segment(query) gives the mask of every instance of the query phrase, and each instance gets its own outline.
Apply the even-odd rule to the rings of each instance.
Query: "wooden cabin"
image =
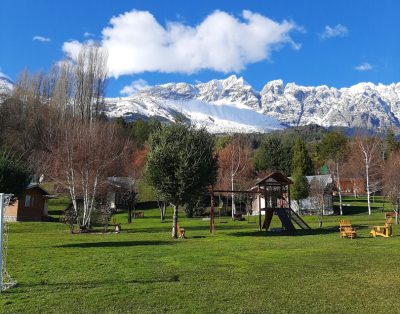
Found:
[[[124,210],[128,209],[127,193],[131,192],[134,193],[134,179],[131,177],[109,177],[108,180],[107,201],[111,209],[116,210]]]
[[[46,221],[48,218],[48,199],[52,197],[47,191],[38,184],[29,184],[23,193],[21,197],[18,198],[8,206],[5,209],[4,215],[5,221]]]
[[[323,201],[324,199],[324,205],[323,207],[324,215],[334,215],[333,200],[333,195],[337,188],[332,176],[330,175],[316,175],[312,176],[306,176],[308,182],[311,187],[314,181],[323,186],[324,190]],[[293,204],[292,208],[298,213],[302,214],[307,214],[311,215],[315,214],[319,214],[319,210],[320,210],[318,202],[315,198],[315,196],[310,195],[309,197],[300,201],[300,207],[294,208],[298,204]]]

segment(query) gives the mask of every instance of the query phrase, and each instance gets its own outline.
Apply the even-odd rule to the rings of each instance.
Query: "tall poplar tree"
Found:
[[[306,174],[310,174],[312,167],[312,163],[305,146],[300,137],[298,137],[293,148],[293,158],[292,163],[293,169],[292,176],[293,184],[291,187],[291,194],[293,199],[299,202],[302,199],[306,199],[309,195],[309,185],[306,177],[305,176]]]

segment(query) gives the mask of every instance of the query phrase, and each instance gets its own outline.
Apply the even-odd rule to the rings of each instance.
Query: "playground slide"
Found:
[[[293,221],[301,228],[305,230],[310,229],[311,229],[309,225],[292,209],[290,209],[291,211],[291,217],[292,221]]]
[[[279,209],[275,211],[282,223],[282,224],[287,231],[290,231],[295,230],[294,226],[290,219],[288,214],[287,214],[286,210],[280,209]]]

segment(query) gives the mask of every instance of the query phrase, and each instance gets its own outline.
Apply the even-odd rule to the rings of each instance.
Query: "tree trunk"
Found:
[[[165,220],[166,207],[166,203],[165,201],[161,201],[157,200],[157,203],[160,210],[160,218],[161,222],[164,222]]]
[[[365,159],[366,173],[366,182],[367,194],[368,210],[368,214],[371,215],[371,211],[370,194],[369,176],[369,164],[367,160],[368,159]]]
[[[336,162],[336,165],[338,185],[339,199],[340,213],[341,217],[343,215],[342,200],[341,188],[339,172],[339,164],[340,163]]]
[[[177,230],[178,218],[178,205],[172,205],[173,207],[173,217],[172,234],[172,238],[176,239],[177,238],[178,238]]]
[[[161,222],[164,222],[165,220],[166,204],[166,202],[162,202],[162,204],[160,208],[160,212]]]
[[[132,207],[130,204],[128,207],[128,223],[131,224],[132,222]]]
[[[324,201],[325,201],[323,196],[322,201],[322,208],[320,218],[319,224],[319,228],[322,228],[323,223],[324,209],[325,205],[324,207],[325,204]]]
[[[236,219],[235,218],[236,211],[235,202],[235,195],[232,191],[232,199],[231,212],[232,220]],[[235,177],[231,176],[231,189],[233,192],[234,188],[234,178]]]

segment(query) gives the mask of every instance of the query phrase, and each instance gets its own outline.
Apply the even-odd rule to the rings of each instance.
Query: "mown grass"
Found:
[[[281,235],[257,231],[257,224],[222,219],[228,223],[220,223],[216,220],[216,235],[211,235],[208,230],[208,222],[197,218],[187,219],[180,217],[180,224],[186,228],[188,238],[184,240],[170,240],[171,210],[165,223],[159,222],[158,210],[145,210],[145,218],[136,220],[130,225],[126,224],[127,216],[124,212],[117,215],[117,220],[122,223],[122,232],[118,234],[88,234],[72,235],[68,233],[68,227],[59,223],[11,223],[9,250],[9,272],[18,282],[18,286],[3,293],[0,298],[2,312],[7,313],[268,313],[399,313],[400,300],[397,296],[400,289],[400,278],[397,274],[400,242],[399,227],[394,225],[394,237],[387,239],[369,237],[370,225],[383,224],[382,204],[375,202],[373,216],[366,215],[365,200],[360,198],[356,203],[350,197],[344,201],[353,205],[345,207],[346,218],[358,227],[359,239],[340,239],[336,230],[341,216],[324,217],[324,229],[315,229],[310,232],[299,231],[292,235]],[[308,216],[304,218],[314,229],[318,226],[317,217]],[[273,217],[274,226],[279,226],[278,218]]]

